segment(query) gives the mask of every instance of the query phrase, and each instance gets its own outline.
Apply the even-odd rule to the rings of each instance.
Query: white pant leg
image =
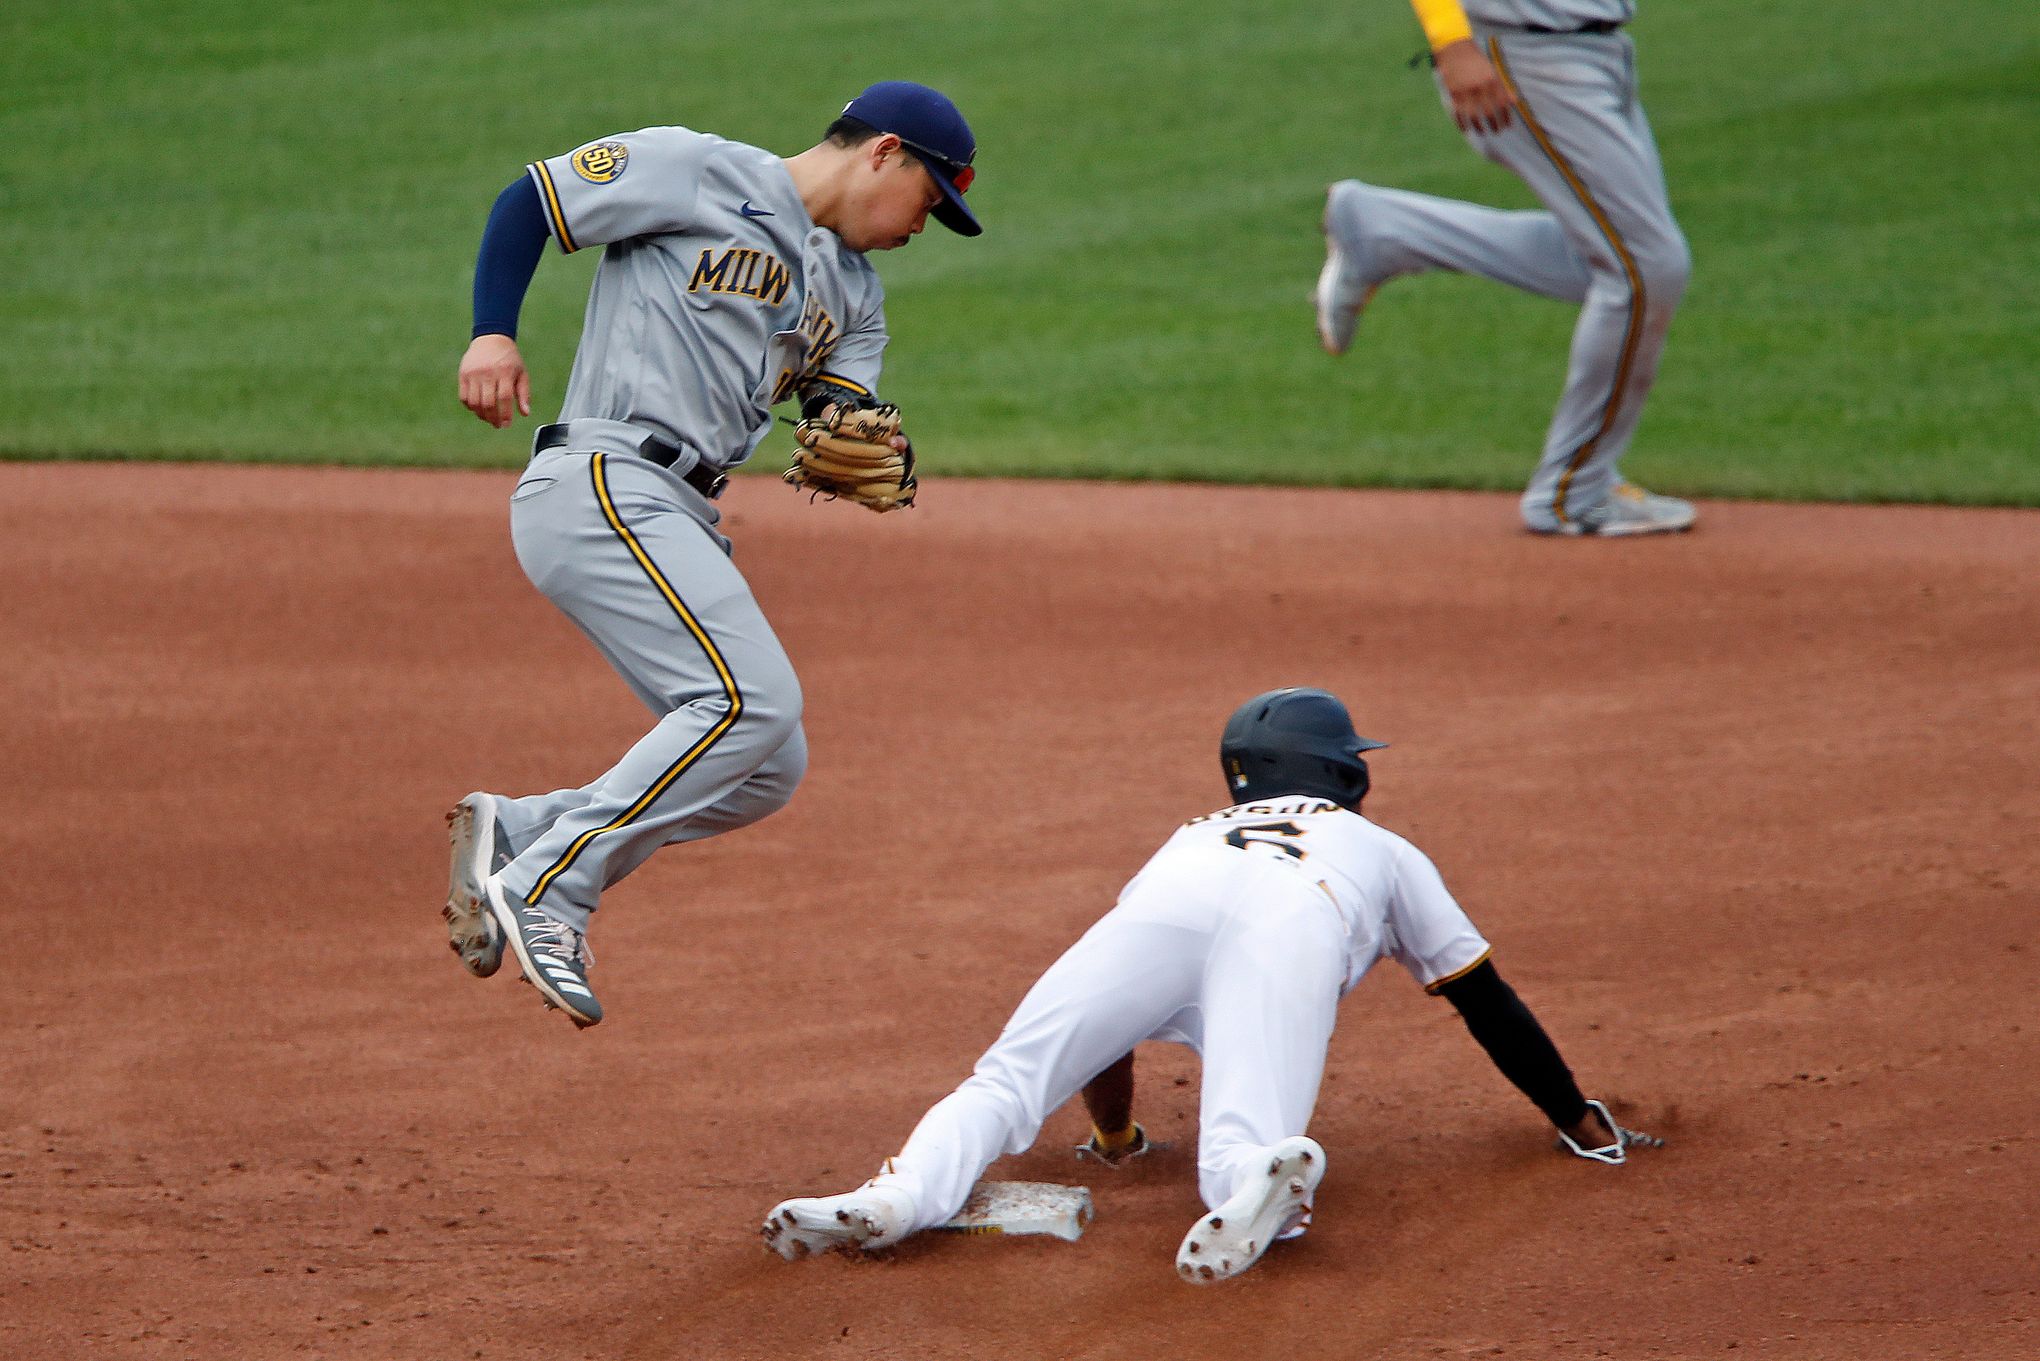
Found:
[[[1200,1194],[1213,1210],[1235,1194],[1247,1177],[1264,1169],[1270,1147],[1283,1139],[1305,1133],[1315,1105],[1346,972],[1345,933],[1335,908],[1319,890],[1287,872],[1271,868],[1261,874],[1266,886],[1232,910],[1213,945],[1201,994],[1203,1026],[1199,1160]]]
[[[666,470],[630,457],[545,452],[535,457],[512,503],[513,542],[528,577],[589,636],[630,685],[662,718],[610,771],[580,790],[582,803],[554,795],[517,803],[505,825],[535,835],[504,873],[506,887],[577,930],[584,930],[601,892],[663,844],[716,833],[765,815],[785,803],[805,766],[800,687],[789,661],[718,537],[703,518],[708,506]]]
[[[943,1223],[960,1209],[978,1178],[997,1156],[1030,1148],[1047,1116],[1197,997],[1212,931],[1193,920],[1180,924],[1154,920],[1125,903],[1097,923],[1036,982],[970,1078],[926,1113],[897,1155],[888,1161],[875,1183],[905,1190],[917,1208],[914,1231]]]

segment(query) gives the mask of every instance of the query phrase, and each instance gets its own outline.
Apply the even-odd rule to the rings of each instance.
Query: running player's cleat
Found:
[[[1533,523],[1529,526],[1533,533],[1573,536],[1593,536],[1610,537],[1683,532],[1692,528],[1697,518],[1696,510],[1690,502],[1649,492],[1633,483],[1623,480],[1616,483],[1609,496],[1602,504],[1579,516],[1549,524]]]
[[[604,1013],[587,981],[587,968],[593,961],[582,934],[519,899],[514,901],[506,896],[500,876],[492,875],[485,881],[486,897],[495,922],[518,959],[524,981],[534,985],[549,1008],[562,1010],[582,1029],[599,1023]]]
[[[775,1207],[761,1226],[761,1236],[765,1244],[788,1261],[824,1251],[874,1250],[892,1245],[903,1237],[913,1218],[912,1201],[899,1189],[866,1186],[854,1191],[829,1197],[789,1199]]]
[[[1179,1275],[1194,1283],[1208,1283],[1236,1276],[1254,1265],[1274,1240],[1291,1236],[1290,1230],[1307,1221],[1310,1198],[1325,1173],[1325,1157],[1322,1148],[1307,1136],[1294,1136],[1272,1146],[1266,1170],[1249,1178],[1244,1186],[1215,1211],[1199,1219],[1184,1238],[1176,1259]]]
[[[496,816],[494,796],[478,791],[465,797],[447,814],[451,855],[449,891],[442,913],[447,925],[450,946],[466,969],[476,977],[490,977],[499,970],[505,941],[487,905],[486,883],[490,875],[498,872],[514,858]]]
[[[1349,242],[1342,244],[1332,225],[1334,204],[1358,189],[1352,182],[1341,182],[1328,187],[1323,225],[1327,256],[1312,295],[1321,345],[1329,354],[1342,355],[1351,345],[1361,313],[1379,289],[1381,281],[1366,278]]]

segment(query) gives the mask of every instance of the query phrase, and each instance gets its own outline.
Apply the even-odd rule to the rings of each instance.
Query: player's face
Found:
[[[880,153],[866,180],[860,221],[852,228],[858,240],[845,236],[845,244],[858,251],[889,250],[903,246],[924,230],[929,212],[942,201],[942,192],[921,160],[897,145]]]

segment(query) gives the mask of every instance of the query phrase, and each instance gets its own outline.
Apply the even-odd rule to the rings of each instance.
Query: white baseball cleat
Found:
[[[486,792],[475,792],[463,798],[447,815],[451,856],[448,896],[442,914],[446,921],[450,946],[468,972],[477,977],[490,977],[499,970],[505,941],[491,913],[486,898],[486,880],[512,859],[496,815],[496,799]]]
[[[1351,346],[1361,313],[1379,289],[1380,281],[1368,281],[1347,249],[1343,247],[1332,225],[1334,204],[1357,187],[1348,181],[1328,187],[1323,222],[1327,256],[1312,294],[1320,343],[1329,354],[1342,355]]]
[[[1605,536],[1684,532],[1692,528],[1697,518],[1694,506],[1687,501],[1651,493],[1624,479],[1616,484],[1605,506],[1605,513],[1593,532]]]
[[[788,1261],[827,1251],[874,1250],[892,1245],[904,1237],[913,1217],[913,1204],[905,1192],[896,1189],[866,1186],[854,1191],[829,1197],[789,1199],[774,1208],[760,1227],[764,1243]]]
[[[1272,1146],[1266,1171],[1255,1175],[1218,1209],[1199,1219],[1190,1229],[1177,1253],[1177,1270],[1185,1280],[1202,1284],[1237,1276],[1254,1265],[1274,1240],[1293,1236],[1290,1230],[1307,1221],[1310,1199],[1325,1171],[1325,1154],[1320,1145],[1306,1136],[1294,1136]]]
[[[1690,530],[1696,522],[1697,512],[1691,502],[1652,493],[1626,480],[1619,480],[1603,503],[1578,517],[1549,524],[1534,522],[1528,524],[1533,533],[1569,536],[1590,536],[1611,537],[1674,533]]]

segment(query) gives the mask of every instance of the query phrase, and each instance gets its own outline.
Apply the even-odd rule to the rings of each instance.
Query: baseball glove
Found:
[[[794,426],[798,446],[783,479],[814,494],[850,500],[880,513],[913,504],[916,487],[915,462],[910,443],[905,450],[894,447],[891,440],[900,434],[900,410],[891,404],[860,408],[835,402]]]

